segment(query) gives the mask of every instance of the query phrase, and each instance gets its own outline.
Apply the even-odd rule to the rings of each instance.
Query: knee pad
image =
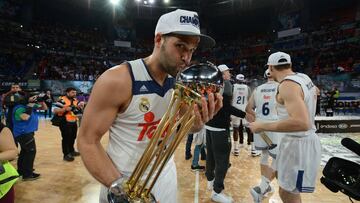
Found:
[[[268,150],[262,150],[262,153],[260,159],[260,164],[263,165],[268,165],[268,162],[269,154]]]

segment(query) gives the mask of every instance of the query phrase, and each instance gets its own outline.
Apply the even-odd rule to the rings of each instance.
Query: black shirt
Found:
[[[207,126],[218,128],[227,129],[230,127],[230,116],[233,115],[239,117],[244,118],[246,114],[245,112],[236,108],[232,106],[232,85],[229,81],[225,81],[224,84],[223,105],[223,106],[219,111],[213,118],[213,119],[206,123]]]

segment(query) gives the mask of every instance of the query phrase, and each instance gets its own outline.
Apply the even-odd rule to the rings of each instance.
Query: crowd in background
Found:
[[[72,80],[94,80],[107,69],[126,60],[145,56],[151,52],[152,40],[137,39],[131,42],[133,47],[127,48],[114,46],[114,42],[106,37],[105,30],[95,27],[91,28],[78,26],[72,26],[59,23],[39,22],[34,22],[26,27],[8,18],[0,21],[0,41],[2,45],[0,49],[0,78],[13,79],[25,77],[39,79]],[[264,33],[240,36],[236,39],[217,39],[217,44],[212,50],[199,50],[193,58],[198,61],[206,60],[218,64],[228,64],[233,70],[233,75],[241,73],[250,78],[261,77],[266,58],[269,53],[278,50],[286,51],[293,56],[293,65],[296,71],[307,73],[312,76],[342,72],[360,72],[360,46],[358,30],[360,26],[359,21],[345,14],[340,15],[324,16],[319,26],[310,24],[297,35],[282,38],[278,38],[275,32],[271,35]],[[6,8],[9,12],[1,14],[7,16],[18,9],[14,0],[5,5],[0,5],[0,12]]]

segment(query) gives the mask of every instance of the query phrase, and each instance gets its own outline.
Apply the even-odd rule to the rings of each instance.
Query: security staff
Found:
[[[63,117],[63,121],[59,126],[61,133],[62,138],[62,142],[63,160],[68,162],[74,161],[74,157],[81,154],[74,149],[74,144],[76,139],[78,126],[77,125],[78,117],[75,115],[82,111],[81,105],[76,98],[77,91],[74,87],[70,87],[66,89],[66,95],[61,97],[59,101],[55,104],[56,108],[54,109],[54,113],[58,115]]]

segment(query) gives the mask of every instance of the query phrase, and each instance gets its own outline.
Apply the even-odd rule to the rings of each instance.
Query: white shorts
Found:
[[[172,157],[167,165],[160,175],[151,192],[155,197],[156,201],[164,203],[168,202],[172,202],[176,203],[177,201],[177,173],[175,164]],[[100,194],[99,203],[108,203],[107,198],[107,192],[108,190],[105,186],[101,186]],[[132,174],[122,174],[128,177]]]
[[[268,132],[264,132],[270,139],[273,143],[273,144],[277,144],[277,147],[273,148],[275,149],[268,150],[271,157],[275,159],[277,154],[278,154],[279,144],[282,136],[284,136],[280,133],[274,132],[270,132],[266,131]],[[266,150],[268,146],[264,140],[261,136],[260,134],[256,133],[254,135],[254,139],[255,149],[260,150]]]
[[[320,166],[321,156],[321,145],[318,136],[315,134],[304,137],[299,137],[284,135],[280,142],[279,149],[276,161],[276,168],[278,179],[279,186],[283,189],[290,192],[295,193],[310,193],[314,192],[317,176],[318,171]]]
[[[239,127],[240,125],[240,121],[242,121],[242,124],[243,126],[247,124],[248,122],[247,123],[246,119],[238,117],[231,115],[231,121],[232,127]]]

